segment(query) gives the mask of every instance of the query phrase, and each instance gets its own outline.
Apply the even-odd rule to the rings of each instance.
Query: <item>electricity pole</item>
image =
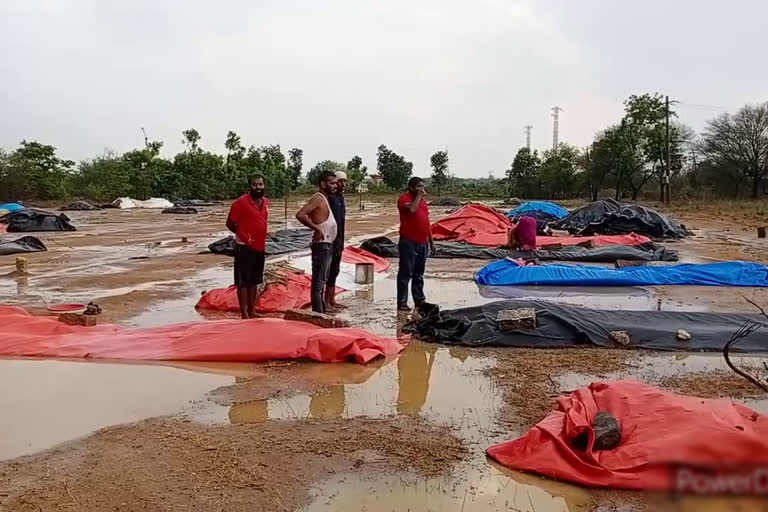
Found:
[[[149,149],[148,138],[146,134],[145,130],[142,126],[141,129],[141,130],[144,136],[145,145],[145,149]]]
[[[526,146],[530,153],[531,145],[531,133],[533,126],[531,125],[526,125],[524,128],[526,136]]]
[[[553,152],[557,152],[558,145],[559,129],[559,113],[564,110],[560,106],[556,106],[552,108],[552,115],[554,119],[553,126]]]
[[[671,203],[671,189],[670,178],[671,166],[670,143],[670,121],[669,96],[665,96],[665,114],[666,112],[665,130],[666,163],[665,170],[665,203]]]

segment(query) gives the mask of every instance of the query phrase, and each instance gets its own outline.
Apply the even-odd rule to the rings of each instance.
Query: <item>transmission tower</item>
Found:
[[[556,152],[558,147],[559,125],[559,113],[564,110],[560,106],[556,106],[552,108],[552,116],[554,120],[553,125],[553,151]]]
[[[531,133],[533,126],[531,125],[527,125],[523,128],[525,129],[526,139],[526,146],[529,151],[530,151],[531,145]]]

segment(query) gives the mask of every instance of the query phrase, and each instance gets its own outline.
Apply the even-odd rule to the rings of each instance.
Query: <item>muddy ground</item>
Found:
[[[366,365],[277,362],[265,364],[132,364],[108,362],[0,360],[0,432],[0,511],[11,510],[415,510],[516,510],[521,511],[634,510],[768,510],[766,503],[741,499],[706,500],[620,492],[599,492],[506,470],[487,461],[483,452],[489,445],[518,436],[550,410],[557,395],[599,379],[634,378],[693,395],[730,397],[768,413],[768,397],[733,376],[717,354],[662,354],[622,350],[588,349],[548,351],[445,347],[412,341],[398,359]],[[42,313],[49,302],[98,302],[105,311],[100,320],[142,326],[200,319],[193,307],[201,291],[231,284],[231,259],[198,252],[225,233],[225,207],[211,207],[194,216],[167,216],[154,211],[71,212],[77,232],[42,235],[50,251],[28,255],[32,274],[25,278],[0,277],[0,293],[5,303],[12,302]],[[745,218],[700,208],[677,208],[676,213],[696,234],[690,239],[669,244],[690,261],[733,259],[768,261],[768,242],[755,236],[754,227],[763,224],[762,212]],[[689,287],[648,288],[552,299],[606,308],[749,311],[744,296],[768,305],[766,290]],[[343,293],[344,317],[375,332],[396,336],[406,317],[395,314],[394,267],[369,290]],[[494,300],[479,296],[471,274],[485,262],[456,260],[431,260],[425,285],[430,298],[445,308],[475,305]],[[354,241],[394,230],[398,219],[391,200],[368,200],[362,213],[350,204],[347,234]],[[282,204],[272,204],[271,228],[286,227]],[[0,275],[12,273],[14,257],[0,257]],[[762,358],[740,357],[738,363],[759,369]]]

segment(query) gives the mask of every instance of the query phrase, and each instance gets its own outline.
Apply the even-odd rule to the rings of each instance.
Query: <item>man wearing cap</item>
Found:
[[[329,204],[337,225],[337,236],[333,243],[333,249],[331,262],[328,279],[325,290],[325,303],[333,310],[339,310],[344,307],[336,302],[335,296],[336,280],[340,272],[340,266],[342,254],[344,246],[345,236],[346,203],[344,193],[347,180],[347,174],[343,171],[336,171],[337,185],[336,192],[328,197]]]

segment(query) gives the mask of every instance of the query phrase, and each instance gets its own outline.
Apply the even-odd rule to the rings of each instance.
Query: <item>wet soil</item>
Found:
[[[595,491],[509,470],[488,462],[483,453],[489,445],[517,437],[551,410],[556,396],[599,379],[635,378],[681,392],[737,399],[768,413],[768,397],[753,393],[730,374],[719,355],[662,354],[607,349],[532,350],[445,347],[413,341],[397,359],[368,365],[307,363],[233,364],[162,363],[151,364],[0,361],[0,381],[5,389],[23,389],[0,398],[0,459],[11,459],[0,463],[0,510],[464,510],[574,511],[597,510],[766,510],[762,502],[735,499],[709,500]],[[196,254],[224,234],[225,206],[191,218],[139,211],[72,212],[79,232],[41,236],[51,251],[28,255],[33,274],[25,279],[0,278],[2,298],[41,312],[46,302],[97,301],[106,310],[99,321],[118,321],[135,327],[201,319],[193,307],[202,290],[229,285],[231,278],[230,258]],[[764,289],[651,287],[600,294],[587,290],[547,295],[548,299],[605,308],[749,311],[743,295],[768,304]],[[688,261],[712,261],[723,257],[764,261],[767,246],[750,231],[732,232],[734,222],[691,211],[681,217],[696,234],[689,240],[670,244]],[[395,313],[395,267],[369,289],[341,294],[340,301],[349,307],[340,316],[377,333],[397,337],[408,316]],[[445,308],[472,306],[496,299],[479,294],[471,275],[486,262],[457,260],[430,260],[425,283],[430,299]],[[393,231],[398,219],[390,200],[369,201],[364,212],[350,211],[347,231],[353,240]],[[0,276],[13,271],[13,257],[0,257]],[[283,228],[282,209],[273,207],[273,229]],[[738,357],[739,364],[760,365],[765,358]],[[520,296],[533,296],[534,290],[519,290]]]
[[[227,205],[201,208],[199,215],[165,215],[156,210],[127,210],[109,209],[98,211],[66,212],[79,231],[34,234],[48,246],[48,251],[21,255],[29,260],[30,276],[13,276],[15,256],[0,256],[0,295],[5,303],[18,304],[33,311],[44,312],[47,303],[97,301],[104,311],[101,321],[120,322],[140,314],[153,305],[196,295],[206,288],[229,285],[232,258],[198,253],[207,250],[207,245],[229,234],[224,225],[228,209]],[[397,211],[391,207],[389,199],[364,202],[365,211],[350,207],[346,230],[350,238],[391,231],[398,221]],[[299,199],[289,202],[287,220],[282,203],[273,203],[269,228],[274,230],[298,226],[293,216],[302,203]],[[214,281],[206,278],[206,272],[222,268],[221,278]],[[5,234],[6,238],[15,238],[14,234]]]
[[[102,430],[83,440],[58,447],[53,450],[0,465],[0,508],[10,510],[60,510],[83,511],[125,510],[194,510],[209,511],[294,510],[307,501],[311,484],[335,474],[354,471],[385,472],[415,471],[423,475],[432,476],[450,472],[452,465],[466,456],[466,448],[447,428],[431,425],[415,417],[402,416],[394,418],[320,422],[314,421],[281,421],[266,423],[255,429],[247,425],[209,426],[171,418],[160,418]]]
[[[724,371],[716,371],[708,373],[702,373],[690,375],[668,376],[662,379],[659,384],[663,387],[679,393],[706,398],[727,398],[743,400],[768,399],[768,392],[764,391],[742,377],[732,372],[728,373]],[[741,368],[768,384],[766,377],[767,371],[754,367]]]

